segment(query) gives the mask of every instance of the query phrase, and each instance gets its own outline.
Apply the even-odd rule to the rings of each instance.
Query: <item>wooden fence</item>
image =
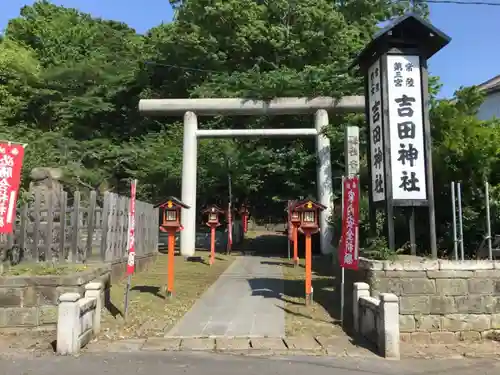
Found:
[[[92,191],[87,200],[82,199],[82,194],[77,190],[70,199],[67,192],[62,191],[58,194],[50,193],[43,195],[39,191],[34,194],[33,201],[24,205],[17,213],[14,233],[0,236],[0,248],[3,255],[0,260],[8,260],[15,264],[23,260],[40,261],[65,261],[72,262],[103,261],[107,262],[124,259],[127,255],[128,217],[130,198],[109,192],[105,193],[102,199],[98,199],[96,192]],[[138,256],[157,251],[158,243],[158,209],[147,203],[136,200],[135,225],[135,251]]]

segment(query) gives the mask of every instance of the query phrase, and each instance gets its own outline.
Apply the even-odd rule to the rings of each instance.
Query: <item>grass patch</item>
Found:
[[[305,306],[305,260],[301,258],[299,267],[293,267],[292,261],[284,261],[289,264],[282,265],[284,280],[284,294],[286,316],[285,317],[285,328],[287,336],[299,336],[303,335],[322,336],[327,336],[338,335],[342,330],[334,317],[338,316],[337,306],[334,297],[334,276],[332,276],[331,261],[327,261],[322,257],[315,257],[313,260],[313,294],[314,302],[309,306]]]
[[[186,261],[183,257],[175,256],[175,281],[173,298],[165,298],[165,289],[167,278],[168,256],[161,254],[156,262],[149,270],[136,274],[132,278],[132,286],[129,295],[129,306],[127,322],[125,322],[122,315],[124,308],[124,295],[126,287],[126,279],[112,287],[110,293],[110,303],[102,318],[102,339],[135,338],[157,336],[162,336],[177,323],[203,293],[209,288],[234,260],[231,256],[217,254],[215,263],[211,266],[208,265],[208,253],[199,253],[201,260],[197,262]]]
[[[31,264],[27,263],[23,263],[13,266],[0,266],[0,276],[5,276],[63,276],[87,270],[89,266],[81,264],[62,264],[48,262],[44,263],[35,263]]]

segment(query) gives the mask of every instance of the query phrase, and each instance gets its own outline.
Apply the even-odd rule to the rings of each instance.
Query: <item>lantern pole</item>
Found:
[[[175,258],[174,254],[175,246],[175,230],[170,228],[168,230],[168,259],[167,282],[167,290],[166,294],[168,298],[173,296],[174,282],[174,266]]]
[[[341,327],[343,327],[344,317],[345,294],[345,268],[341,266],[341,288],[340,293],[341,291],[340,300],[340,315]],[[344,215],[344,186],[345,178],[346,177],[342,176],[341,181],[341,217],[342,227],[343,225],[343,221],[345,220]]]
[[[292,235],[293,245],[294,261],[294,265],[296,268],[299,264],[298,247],[298,229],[296,224],[292,224]]]
[[[212,225],[211,228],[210,250],[211,251],[210,258],[210,262],[209,260],[210,266],[214,263],[215,259],[215,238],[216,234],[215,230],[215,226]]]
[[[312,277],[311,272],[312,264],[311,233],[309,230],[304,231],[305,237],[305,253],[306,251],[305,257],[306,279],[306,285],[305,283],[306,291],[306,305],[309,306],[312,301]]]
[[[228,155],[227,157],[226,155],[228,174],[227,173],[228,179],[228,213],[227,217],[228,233],[227,254],[230,254],[232,249],[232,188],[231,167],[231,163]]]

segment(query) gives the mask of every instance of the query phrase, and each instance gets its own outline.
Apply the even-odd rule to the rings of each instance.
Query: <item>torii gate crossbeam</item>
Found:
[[[192,208],[182,212],[182,224],[185,228],[181,233],[180,253],[185,257],[194,255],[196,234],[196,194],[197,172],[197,138],[259,137],[287,137],[316,136],[317,172],[317,187],[318,201],[328,208],[321,213],[320,219],[321,233],[320,242],[323,255],[332,251],[332,229],[328,224],[328,219],[333,211],[333,193],[330,151],[330,140],[322,134],[322,129],[329,123],[327,111],[344,112],[365,112],[365,101],[363,96],[351,96],[335,99],[330,97],[304,98],[279,98],[269,101],[234,98],[184,99],[144,99],[139,101],[139,111],[145,115],[162,116],[177,114],[184,114],[183,158],[182,175],[182,201]],[[197,116],[232,115],[271,115],[304,114],[315,114],[315,127],[303,129],[238,129],[210,130],[198,129],[198,123]]]

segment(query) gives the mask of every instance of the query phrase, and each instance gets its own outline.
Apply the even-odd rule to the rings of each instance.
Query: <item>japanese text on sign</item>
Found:
[[[390,133],[391,159],[393,199],[412,200],[427,200],[424,146],[423,112],[421,86],[420,60],[418,56],[400,55],[391,55],[387,57],[388,81],[389,125]]]
[[[347,126],[345,132],[345,140],[346,138],[345,147],[346,173],[350,178],[359,174],[359,128],[352,126]]]
[[[13,229],[13,224],[15,221],[17,197],[19,188],[21,171],[24,154],[24,147],[19,144],[13,144],[10,142],[1,142],[0,145],[0,233],[12,233]]]
[[[373,201],[377,202],[385,200],[384,149],[382,110],[381,80],[380,63],[378,59],[368,70],[368,92],[369,100],[368,100],[370,144],[371,156],[371,185]]]
[[[342,233],[339,251],[339,260],[341,267],[351,269],[358,269],[358,265],[359,259],[358,255],[359,239],[359,182],[357,177],[347,178],[344,181],[344,185],[342,227]]]

